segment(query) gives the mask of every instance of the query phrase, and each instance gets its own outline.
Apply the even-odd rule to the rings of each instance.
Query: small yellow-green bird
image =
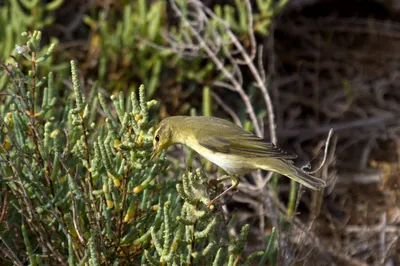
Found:
[[[326,185],[324,181],[318,178],[314,177],[295,167],[291,160],[297,157],[296,155],[291,155],[284,152],[273,144],[265,142],[260,138],[232,123],[226,120],[214,117],[208,117],[200,116],[196,117],[184,116],[172,116],[162,120],[155,129],[153,143],[154,149],[152,158],[161,151],[166,149],[171,145],[179,143],[187,145],[208,160],[219,166],[229,174],[228,178],[232,178],[232,186],[219,195],[207,204],[209,206],[219,198],[238,185],[238,175],[245,174],[257,169],[261,169],[276,172],[292,179],[313,190],[317,190]]]

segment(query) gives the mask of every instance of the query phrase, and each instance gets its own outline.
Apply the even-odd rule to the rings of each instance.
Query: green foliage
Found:
[[[242,34],[247,34],[249,31],[257,33],[263,36],[267,36],[269,33],[269,28],[272,18],[287,4],[288,0],[280,0],[276,2],[271,0],[257,0],[256,5],[252,8],[258,10],[253,14],[253,19],[252,23],[254,28],[250,29],[249,18],[250,13],[246,5],[246,1],[235,0],[235,6],[229,5],[216,5],[214,9],[215,14],[220,18],[227,22],[231,28],[235,33]]]
[[[20,55],[13,64],[2,65],[9,78],[7,90],[1,99],[0,118],[0,202],[7,202],[7,212],[0,224],[0,251],[7,250],[2,256],[12,262],[28,262],[32,265],[84,265],[101,265],[107,263],[115,265],[136,265],[141,264],[160,265],[222,265],[227,263],[232,266],[241,259],[250,226],[244,226],[238,239],[229,241],[228,230],[224,224],[221,213],[207,209],[206,204],[220,189],[211,187],[202,171],[188,172],[182,176],[182,186],[171,171],[167,171],[168,165],[164,156],[151,161],[154,122],[149,117],[149,109],[157,103],[153,100],[146,101],[144,85],[132,92],[127,99],[122,93],[111,97],[111,105],[102,94],[96,95],[96,87],[92,88],[87,97],[79,80],[78,66],[71,60],[71,72],[74,91],[73,95],[66,95],[70,100],[59,97],[61,90],[54,87],[53,72],[41,77],[36,70],[48,60],[53,52],[53,43],[47,50],[40,49],[41,32],[37,31],[25,34],[26,43],[20,46]],[[246,264],[262,253],[255,253],[248,258]],[[28,62],[32,65],[28,68],[20,67]]]
[[[152,265],[157,265],[166,263],[169,265],[223,265],[230,261],[238,261],[246,243],[249,229],[249,225],[243,226],[239,239],[230,243],[227,242],[228,236],[226,227],[221,223],[223,218],[221,213],[215,213],[211,212],[206,208],[206,204],[210,199],[210,195],[207,194],[209,187],[206,176],[199,169],[194,172],[188,172],[182,176],[182,185],[177,183],[176,187],[180,197],[184,200],[183,206],[176,208],[172,201],[170,196],[163,209],[158,211],[164,222],[157,227],[151,227],[151,235],[154,247],[145,251],[145,255],[148,262]]]
[[[83,64],[94,70],[95,78],[99,80],[99,86],[106,86],[114,91],[125,90],[130,87],[136,87],[143,83],[146,87],[147,97],[152,98],[155,92],[179,86],[183,87],[183,94],[189,95],[199,88],[223,79],[222,75],[199,47],[199,44],[188,40],[189,32],[181,25],[174,23],[167,10],[167,3],[161,0],[151,1],[140,0],[130,2],[109,10],[94,10],[84,17],[84,21],[91,29],[91,36],[88,49],[89,53],[87,57],[90,61]],[[252,49],[252,40],[248,32],[253,32],[266,37],[272,18],[284,6],[287,0],[281,0],[277,2],[268,0],[258,0],[251,11],[244,1],[237,0],[231,5],[214,5],[214,11],[217,16],[227,22],[232,31],[237,34],[246,49]],[[223,25],[209,18],[212,22],[201,30],[205,40],[209,39],[221,45],[225,46],[224,49],[215,47],[216,55],[226,57],[231,53],[235,54],[234,48],[227,44],[231,43]],[[190,9],[187,1],[176,1],[181,7],[190,22]],[[213,40],[216,28],[221,36],[223,40]],[[189,109],[184,106],[177,112],[184,112]],[[85,73],[91,74],[91,69],[85,69]],[[93,61],[99,62],[93,66]],[[209,28],[212,24],[215,28]]]
[[[118,14],[119,10],[113,11],[107,15],[102,11],[98,14],[98,18],[87,16],[83,19],[91,28],[94,33],[90,43],[90,50],[101,49],[101,55],[99,55],[98,78],[101,84],[108,82],[115,90],[119,90],[128,87],[127,84],[138,78],[140,83],[144,83],[147,89],[148,97],[152,96],[156,88],[159,84],[159,77],[162,64],[165,64],[167,54],[154,53],[153,49],[144,47],[136,37],[141,36],[149,41],[153,42],[160,38],[159,34],[162,22],[165,22],[165,1],[157,1],[148,8],[147,1],[141,0],[124,6],[122,14]],[[108,26],[111,24],[117,24],[112,27]],[[105,76],[110,73],[114,76]],[[113,39],[108,37],[113,35]],[[118,18],[122,15],[122,19]]]
[[[21,29],[43,29],[44,27],[52,24],[54,20],[53,16],[51,16],[51,12],[60,7],[64,0],[55,0],[44,4],[39,0],[34,0],[30,1],[24,0],[7,0],[0,10],[0,21],[3,26],[0,32],[0,51],[2,51],[0,58],[7,58],[12,51],[14,44],[21,41],[20,33]]]
[[[85,16],[84,21],[93,31],[89,49],[90,58],[98,58],[97,77],[101,84],[105,84],[117,91],[125,89],[131,85],[145,84],[148,98],[153,96],[156,90],[164,87],[168,84],[172,85],[177,82],[181,83],[188,80],[202,82],[214,69],[212,64],[203,64],[201,59],[191,60],[184,60],[173,51],[164,47],[165,41],[161,34],[166,28],[167,22],[166,1],[154,1],[150,6],[146,0],[138,0],[125,5],[122,10],[112,9],[106,14],[103,10],[93,16]],[[179,30],[173,29],[181,39],[182,35]],[[161,72],[169,72],[168,76],[161,76]]]
[[[32,48],[37,49],[41,48],[44,51],[53,50],[58,42],[56,39],[52,39],[52,47],[49,46],[43,47],[38,46],[34,47],[15,47],[14,44],[23,42],[26,36],[20,36],[21,29],[27,30],[32,29],[37,29],[41,30],[50,25],[54,22],[53,12],[61,6],[64,0],[56,0],[50,1],[34,0],[30,1],[26,0],[7,0],[0,9],[0,24],[3,25],[0,31],[0,60],[4,60],[9,57],[4,63],[13,63],[10,55],[16,56],[20,52],[26,51]],[[51,57],[46,60],[42,57],[40,58],[45,62],[41,64],[41,73],[49,73],[50,70],[57,70],[57,75],[52,82],[58,87],[67,74],[68,64],[64,63],[54,63],[55,59]],[[8,81],[8,75],[2,75],[0,79],[0,91],[4,90],[5,85]],[[20,62],[26,66],[30,66],[30,61],[25,62]],[[50,57],[50,53],[47,55],[42,56]],[[62,58],[64,54],[59,57]]]
[[[273,227],[271,233],[267,238],[267,245],[265,250],[261,256],[262,256],[261,260],[259,261],[258,266],[261,266],[266,265],[266,262],[269,261],[271,265],[276,265],[277,263],[276,258],[277,246],[275,243],[275,241],[277,237],[277,233],[275,227]],[[255,255],[261,254],[259,253],[252,253]]]
[[[1,188],[9,194],[9,215],[0,228],[2,232],[2,240],[15,250],[20,250],[12,240],[11,235],[14,230],[7,230],[7,226],[15,227],[26,219],[26,224],[21,224],[24,242],[27,248],[30,262],[34,264],[33,257],[41,263],[55,263],[68,260],[64,254],[69,254],[68,261],[72,262],[81,262],[88,259],[90,264],[96,265],[105,259],[112,261],[119,261],[123,255],[117,255],[121,250],[120,243],[129,233],[139,248],[147,239],[142,237],[148,231],[154,217],[152,207],[158,203],[162,191],[155,178],[164,171],[167,165],[164,158],[153,161],[149,160],[152,149],[152,132],[154,123],[149,122],[148,111],[156,102],[144,100],[144,87],[140,88],[139,99],[134,91],[129,100],[125,100],[122,94],[114,102],[114,110],[109,109],[104,99],[85,98],[79,81],[75,62],[71,63],[75,100],[66,103],[56,101],[58,92],[53,85],[53,74],[49,73],[48,77],[38,77],[35,70],[45,61],[52,52],[51,46],[47,51],[42,52],[39,48],[41,33],[26,34],[27,40],[26,45],[21,46],[20,54],[32,64],[30,71],[18,67],[19,61],[12,65],[5,66],[11,81],[1,109],[1,128],[3,133],[0,138]],[[95,120],[98,102],[102,103],[103,112],[109,115],[105,121]],[[136,211],[131,208],[138,202],[143,202]],[[24,258],[23,251],[14,258]],[[115,110],[119,113],[117,117],[112,116]],[[142,186],[141,193],[135,188]],[[163,186],[172,188],[168,182]]]

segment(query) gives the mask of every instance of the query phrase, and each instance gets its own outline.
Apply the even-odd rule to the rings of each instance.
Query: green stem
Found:
[[[291,217],[294,212],[296,200],[297,186],[297,185],[296,181],[292,180],[290,180],[290,190],[288,206],[287,211],[287,215]]]

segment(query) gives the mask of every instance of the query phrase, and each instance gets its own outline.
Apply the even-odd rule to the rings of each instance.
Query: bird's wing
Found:
[[[212,151],[222,153],[239,155],[240,156],[254,158],[254,157],[277,158],[290,159],[294,159],[298,156],[286,153],[279,148],[274,145],[275,144],[265,142],[261,139],[249,133],[240,136],[230,137],[208,136],[202,137],[198,139],[198,143],[202,146]]]

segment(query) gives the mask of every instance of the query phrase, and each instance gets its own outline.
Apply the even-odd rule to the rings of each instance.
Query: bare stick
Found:
[[[333,131],[333,129],[330,129],[327,139],[325,143],[324,156],[322,161],[316,170],[308,172],[306,170],[305,172],[309,174],[314,174],[321,170],[321,169],[324,165],[326,161],[328,154],[329,147],[330,141]]]

